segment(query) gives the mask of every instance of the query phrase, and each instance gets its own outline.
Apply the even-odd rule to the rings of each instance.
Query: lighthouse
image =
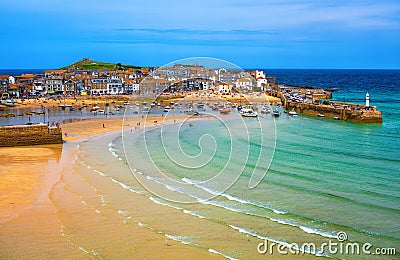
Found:
[[[370,105],[370,101],[369,94],[367,91],[366,96],[366,107],[369,107]]]

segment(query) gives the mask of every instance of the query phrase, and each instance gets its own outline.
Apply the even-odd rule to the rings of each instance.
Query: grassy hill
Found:
[[[126,64],[116,63],[117,64],[111,63],[94,61],[87,58],[83,58],[83,59],[77,62],[62,68],[60,69],[65,69],[86,70],[121,70],[134,69],[136,70],[141,68],[140,66],[124,65]]]

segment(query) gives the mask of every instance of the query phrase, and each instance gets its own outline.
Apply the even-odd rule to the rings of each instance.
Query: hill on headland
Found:
[[[129,65],[118,63],[114,63],[100,62],[91,60],[88,58],[83,58],[83,59],[70,65],[66,66],[60,69],[73,70],[119,70],[136,69],[140,69],[143,67],[137,66]]]

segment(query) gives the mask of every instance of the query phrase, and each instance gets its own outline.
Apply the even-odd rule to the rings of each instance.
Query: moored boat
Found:
[[[12,99],[4,99],[6,100],[1,100],[0,104],[6,106],[10,106],[12,107],[17,105],[19,104]]]
[[[232,111],[231,110],[230,108],[220,108],[219,111],[220,113],[224,114],[228,114]]]
[[[287,113],[291,116],[298,116],[298,113],[293,109]]]
[[[273,116],[275,117],[279,117],[280,115],[280,114],[279,110],[275,109],[273,112]]]
[[[260,112],[263,114],[268,114],[272,112],[269,110],[270,109],[264,106],[262,107]]]
[[[325,117],[325,115],[320,113],[319,112],[318,117]]]

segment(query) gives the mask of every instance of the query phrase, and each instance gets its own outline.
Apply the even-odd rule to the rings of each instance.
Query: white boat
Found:
[[[262,107],[260,112],[263,114],[268,114],[272,112],[269,110],[270,109],[264,106]]]
[[[145,106],[144,108],[143,106],[142,112],[144,113],[148,113],[150,111],[149,107]]]
[[[6,100],[1,100],[1,104],[7,106],[15,106],[19,104],[12,99],[4,99]]]
[[[169,112],[170,111],[170,107],[168,106],[164,107],[163,113],[164,112]]]
[[[295,110],[294,112],[294,109],[293,109],[287,113],[291,116],[298,116],[298,114]]]
[[[133,110],[134,115],[135,114],[138,114],[139,112],[138,106],[137,108],[136,106]]]
[[[96,112],[101,113],[105,113],[105,110],[99,110]]]
[[[319,112],[318,117],[325,117],[325,115],[320,113]]]
[[[257,112],[256,112],[251,108],[243,108],[238,112],[242,115],[240,116],[247,117],[257,117]]]

